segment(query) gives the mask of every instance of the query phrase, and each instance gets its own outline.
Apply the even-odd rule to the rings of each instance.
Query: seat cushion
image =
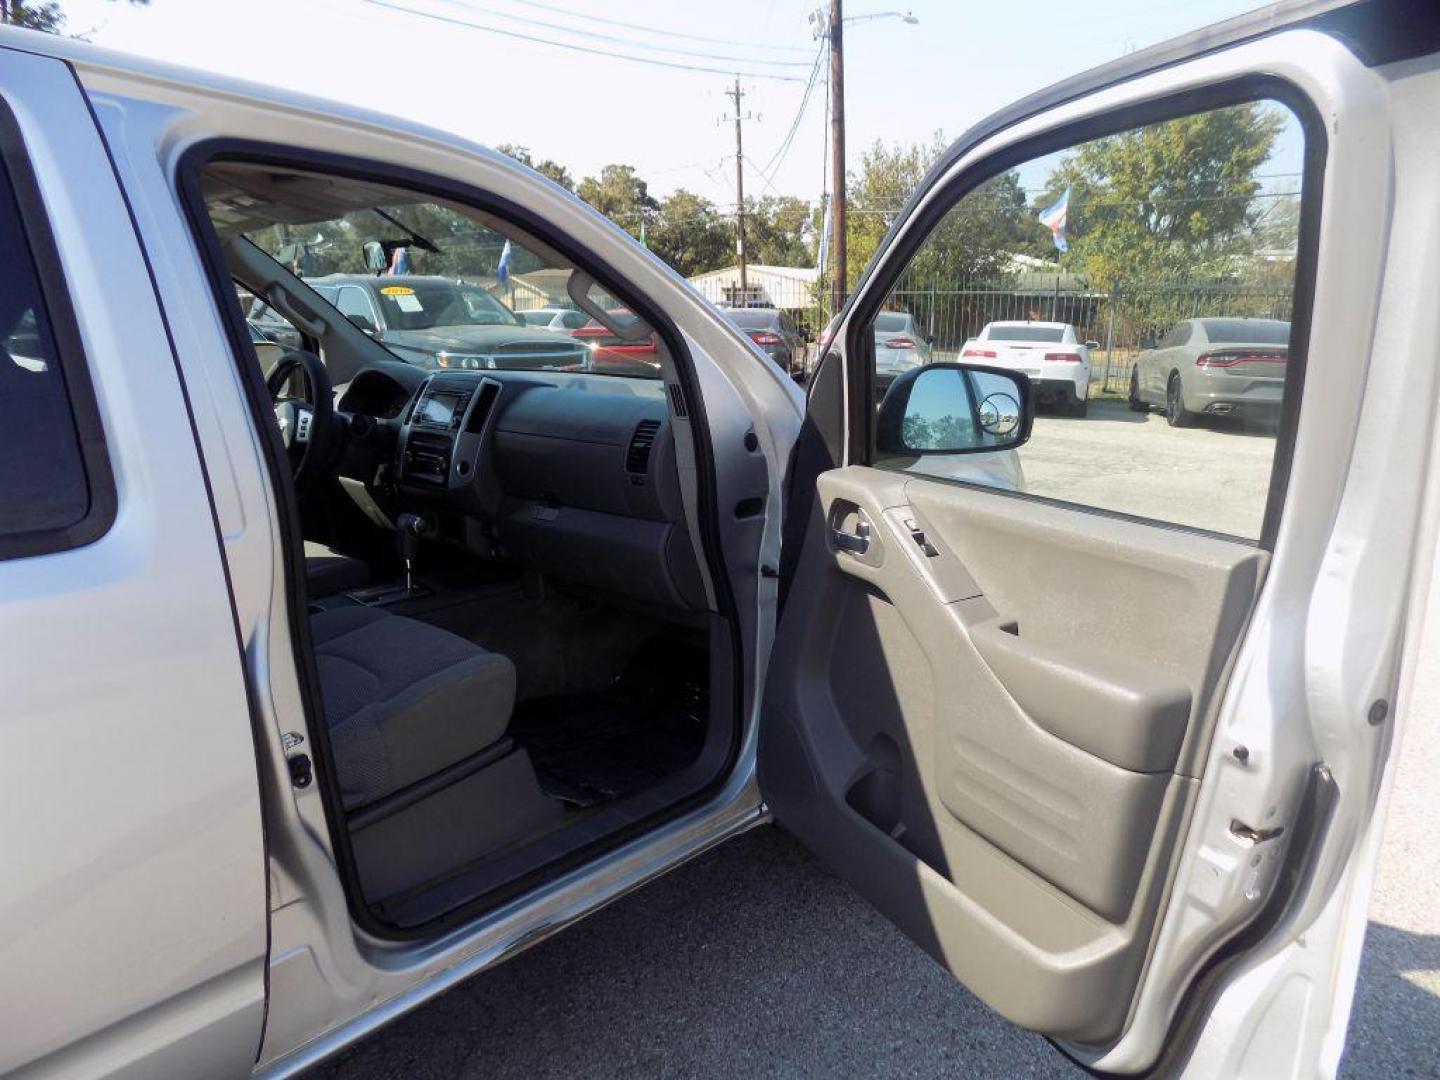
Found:
[[[391,794],[491,746],[504,735],[515,700],[515,670],[511,661],[437,627],[356,604],[318,613],[311,618],[312,635],[330,739],[345,807],[354,809]]]
[[[334,595],[362,588],[370,583],[370,570],[365,562],[342,554],[320,543],[306,540],[304,544],[307,595],[313,598]]]

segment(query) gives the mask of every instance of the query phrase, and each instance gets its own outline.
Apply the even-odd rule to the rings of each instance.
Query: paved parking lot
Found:
[[[1019,450],[1028,492],[1249,538],[1259,537],[1276,441],[1273,428],[1250,429],[1236,421],[1213,419],[1185,429],[1170,428],[1160,413],[1141,414],[1131,411],[1123,400],[1093,400],[1086,419],[1039,415],[1030,442]]]
[[[310,1074],[328,1080],[411,1078],[686,1076],[1082,1077],[1042,1039],[999,1020],[782,832],[767,827],[724,846],[498,969],[450,992]],[[1342,1075],[1348,1079],[1440,1076],[1440,820],[1440,680],[1420,684],[1387,831]],[[1096,403],[1087,421],[1041,417],[1024,462],[1030,489],[1083,501],[1119,491],[1138,500],[1133,512],[1184,520],[1182,513],[1232,514],[1209,527],[1254,536],[1258,525],[1273,438],[1212,429],[1174,431],[1160,417],[1131,415],[1122,403]]]

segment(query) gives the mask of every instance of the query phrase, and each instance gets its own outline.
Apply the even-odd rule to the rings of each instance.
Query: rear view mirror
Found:
[[[1021,446],[1029,438],[1034,411],[1030,380],[1020,372],[954,363],[938,363],[914,369],[896,377],[881,402],[877,419],[877,450],[884,456],[913,457],[922,455],[994,452]]]
[[[364,243],[362,250],[365,268],[371,273],[378,275],[383,273],[388,267],[388,260],[383,246],[380,242],[372,240]]]

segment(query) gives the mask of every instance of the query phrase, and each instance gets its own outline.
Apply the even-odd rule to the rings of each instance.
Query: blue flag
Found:
[[[1050,230],[1055,247],[1062,253],[1068,251],[1068,243],[1066,237],[1066,231],[1068,212],[1068,203],[1072,189],[1068,185],[1064,192],[1054,204],[1039,214],[1039,222]]]
[[[510,267],[512,251],[510,241],[506,240],[502,250],[497,269],[497,278],[501,287],[508,287],[510,276]]]

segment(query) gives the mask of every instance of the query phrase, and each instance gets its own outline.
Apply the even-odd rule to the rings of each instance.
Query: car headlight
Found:
[[[435,354],[436,365],[441,368],[457,370],[466,370],[495,369],[494,358],[477,354],[467,354],[451,352],[442,350]]]

